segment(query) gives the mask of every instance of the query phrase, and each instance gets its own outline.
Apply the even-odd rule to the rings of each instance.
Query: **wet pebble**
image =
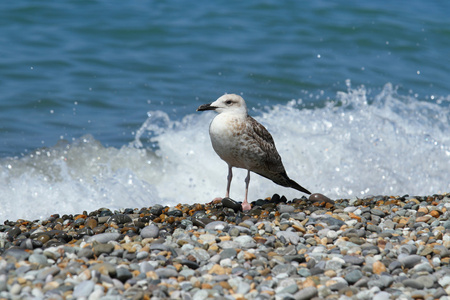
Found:
[[[131,217],[125,214],[118,214],[111,216],[107,221],[107,223],[123,224],[127,223],[132,222],[132,221]]]
[[[223,207],[230,208],[236,212],[241,211],[242,209],[242,204],[230,198],[226,198],[228,197],[222,199],[222,203]]]

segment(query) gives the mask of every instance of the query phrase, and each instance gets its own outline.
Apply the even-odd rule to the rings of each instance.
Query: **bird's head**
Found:
[[[225,94],[216,100],[216,101],[209,104],[204,104],[197,108],[197,111],[214,110],[219,113],[230,112],[234,113],[247,114],[247,109],[246,104],[244,100],[241,96],[234,94]]]

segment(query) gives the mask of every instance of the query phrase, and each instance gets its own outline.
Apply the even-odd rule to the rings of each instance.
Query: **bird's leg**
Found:
[[[248,173],[247,176],[245,180],[246,185],[245,194],[244,202],[242,204],[242,209],[243,211],[247,211],[251,209],[251,205],[249,204],[247,200],[248,192],[248,188],[250,180],[250,172],[248,169]]]
[[[224,197],[229,197],[229,194],[231,185],[232,177],[233,177],[232,174],[232,168],[229,164],[228,169],[228,173],[227,180],[228,180],[227,185],[226,196]]]

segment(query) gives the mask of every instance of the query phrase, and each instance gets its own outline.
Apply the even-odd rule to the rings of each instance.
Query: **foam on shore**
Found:
[[[400,96],[388,83],[378,95],[369,97],[363,87],[339,93],[335,100],[320,108],[305,108],[301,99],[250,113],[272,133],[288,174],[293,179],[312,192],[320,192],[332,198],[348,198],[379,194],[400,195],[421,195],[449,192],[448,171],[450,151],[449,99],[439,99],[434,103],[421,101],[412,96]],[[212,150],[207,129],[215,113],[193,113],[180,120],[171,120],[163,111],[151,112],[136,135],[136,140],[119,148],[105,148],[92,136],[84,136],[72,143],[62,141],[50,149],[41,149],[22,157],[0,159],[0,220],[21,218],[32,219],[48,216],[54,211],[61,213],[78,213],[99,208],[144,207],[158,203],[168,205],[180,203],[203,203],[225,194],[227,166]],[[249,199],[254,200],[278,193],[293,198],[302,196],[299,192],[278,186],[253,173],[250,184]],[[231,190],[232,199],[243,199],[245,171],[236,169]]]

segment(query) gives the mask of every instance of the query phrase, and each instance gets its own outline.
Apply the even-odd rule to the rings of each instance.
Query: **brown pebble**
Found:
[[[316,287],[317,285],[317,283],[313,280],[316,278],[308,278],[302,283],[302,287],[304,288],[309,287]]]
[[[250,228],[250,225],[246,223],[242,222],[237,225],[239,226],[249,228]]]
[[[119,229],[119,226],[117,224],[111,223],[110,225],[109,223],[109,227],[116,229]]]
[[[147,272],[146,273],[146,277],[151,279],[155,280],[159,279],[159,277],[156,273],[155,271],[149,271]]]
[[[58,223],[52,228],[55,230],[63,230],[63,228],[62,224]]]
[[[423,250],[422,248],[422,252],[421,250],[418,254],[422,256],[426,256],[432,253],[433,253],[433,248],[429,246],[425,246]]]
[[[177,242],[177,244],[181,247],[184,245],[189,243],[190,242],[185,240],[179,239]]]
[[[222,288],[226,289],[230,290],[228,289],[232,289],[231,288],[230,284],[226,281],[220,281],[219,283],[218,281],[218,286],[219,284]]]
[[[349,213],[349,217],[358,221],[359,222],[361,222],[361,217],[351,212]]]
[[[291,226],[293,227],[291,228],[293,228],[298,232],[302,232],[304,234],[306,233],[306,229],[302,226],[300,226],[295,224]]]
[[[424,214],[428,214],[429,210],[425,207],[419,207],[418,212],[422,212]]]
[[[398,225],[397,223],[396,228],[404,228],[408,222],[409,218],[402,218],[398,221]]]
[[[325,282],[325,285],[328,287],[330,287],[338,283],[338,282],[337,280],[332,278]]]
[[[430,213],[431,216],[435,218],[438,218],[440,215],[439,211],[434,210],[433,209]]]
[[[22,285],[26,283],[27,281],[25,278],[21,277],[17,277],[17,279],[16,279],[18,283]]]
[[[246,251],[244,253],[244,259],[247,260],[252,260],[256,258],[256,255],[253,253]]]
[[[411,294],[411,298],[415,300],[420,300],[425,299],[425,294],[424,294],[420,291],[413,291]]]
[[[95,234],[103,233],[107,228],[107,226],[103,225],[99,226],[98,226],[94,228],[92,228]]]
[[[197,260],[194,256],[190,254],[190,255],[187,256],[186,259],[193,262],[197,262]]]
[[[76,216],[75,215],[74,220],[76,220],[81,218],[86,219],[87,217],[87,216],[83,214],[81,214]]]
[[[231,236],[227,235],[225,236],[221,236],[218,238],[222,241],[227,241],[231,240]]]
[[[349,287],[345,287],[347,288],[342,288],[344,289],[338,291],[341,293],[342,292],[345,296],[350,297],[352,297],[354,295],[354,291]]]
[[[130,226],[126,226],[121,229],[121,233],[125,233],[129,231],[136,232],[139,230],[135,227]]]
[[[281,231],[284,231],[290,227],[290,225],[288,224],[281,224],[280,227],[279,227]]]
[[[180,272],[182,270],[183,266],[182,264],[174,262],[173,265],[178,272]]]
[[[373,270],[374,273],[378,275],[379,275],[383,272],[386,272],[386,266],[380,261],[375,261],[372,266]]]
[[[450,257],[446,257],[441,259],[441,263],[447,265],[450,263]]]
[[[38,236],[36,240],[42,242],[40,243],[44,244],[50,240],[50,239],[49,235],[46,234],[42,234]]]
[[[90,219],[86,220],[85,226],[89,228],[94,229],[98,224],[97,220],[96,220],[93,218],[88,218]]]
[[[309,196],[309,200],[315,202],[333,203],[334,205],[334,201],[333,201],[329,198],[322,194],[318,193],[314,193]]]
[[[262,276],[266,276],[271,273],[271,269],[270,268],[266,268],[264,269],[259,271],[259,272]]]
[[[378,240],[377,244],[380,249],[384,250],[386,246],[387,242],[385,240],[379,239],[381,240]]]
[[[210,274],[223,275],[229,273],[229,271],[221,266],[217,264],[216,264],[208,271],[208,274]]]
[[[420,204],[420,201],[414,198],[410,199],[407,203],[412,202],[416,204]]]
[[[267,239],[260,236],[255,236],[254,239],[256,243],[260,244],[264,244],[267,240]]]
[[[425,222],[425,223],[429,221],[431,218],[431,216],[429,215],[424,215],[424,216],[416,218],[416,222]]]

